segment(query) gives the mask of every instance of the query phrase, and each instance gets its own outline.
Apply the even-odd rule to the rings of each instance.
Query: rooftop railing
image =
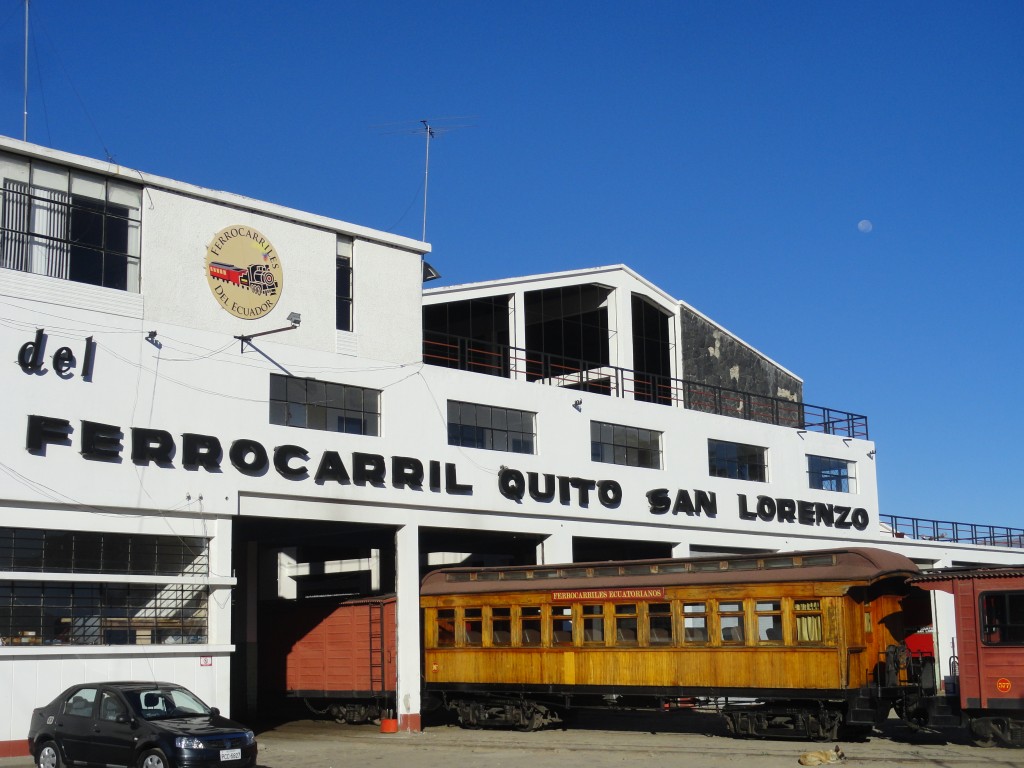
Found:
[[[485,374],[648,402],[845,437],[868,439],[867,417],[829,408],[785,399],[738,391],[693,381],[639,372],[622,367],[534,352],[520,348],[483,342],[461,337],[425,332],[423,352],[424,363]]]
[[[904,538],[1005,547],[1024,548],[1024,529],[991,525],[933,520],[887,515],[880,515],[880,521],[884,531],[889,532],[896,538]]]

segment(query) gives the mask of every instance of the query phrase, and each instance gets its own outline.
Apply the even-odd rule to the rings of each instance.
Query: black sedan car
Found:
[[[122,766],[137,768],[250,768],[256,765],[257,745],[253,731],[220,715],[218,709],[209,707],[190,691],[176,684],[157,682],[106,682],[75,685],[68,689],[47,705],[34,710],[28,734],[29,749],[38,768],[59,768],[75,765]]]

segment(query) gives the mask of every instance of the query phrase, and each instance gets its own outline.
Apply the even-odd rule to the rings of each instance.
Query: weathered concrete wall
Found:
[[[682,329],[683,379],[744,392],[802,402],[802,382],[797,378],[735,337],[684,305],[679,305]]]

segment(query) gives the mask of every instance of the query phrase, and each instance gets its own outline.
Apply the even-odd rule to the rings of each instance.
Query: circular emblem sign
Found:
[[[996,683],[997,690],[1001,693],[1006,693],[1010,691],[1011,687],[1011,681],[1006,678],[1000,678]]]
[[[250,320],[265,316],[276,306],[283,288],[283,273],[276,250],[266,237],[258,231],[245,225],[232,225],[218,232],[207,247],[206,258],[206,276],[212,293],[226,311],[239,318]]]

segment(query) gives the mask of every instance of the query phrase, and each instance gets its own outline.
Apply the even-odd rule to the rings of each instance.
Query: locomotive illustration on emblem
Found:
[[[257,319],[269,313],[276,305],[283,289],[283,273],[280,260],[274,247],[262,233],[246,225],[232,225],[218,232],[207,246],[206,259],[206,277],[212,293],[225,310],[242,319]]]

